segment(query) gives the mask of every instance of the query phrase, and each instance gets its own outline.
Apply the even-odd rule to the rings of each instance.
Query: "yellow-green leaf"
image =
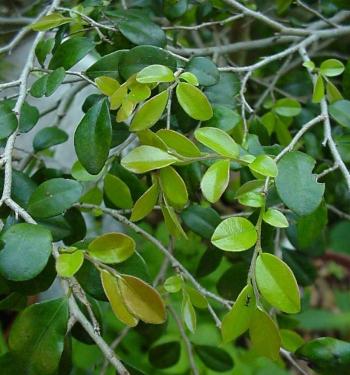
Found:
[[[188,194],[186,186],[182,178],[178,173],[173,167],[169,166],[160,170],[160,179],[161,187],[165,196],[167,200],[170,205],[176,208],[181,209],[185,206],[188,200]]]
[[[73,276],[79,270],[82,265],[84,261],[84,252],[80,250],[78,250],[72,253],[66,253],[60,254],[56,261],[56,270],[58,275],[62,277],[66,277],[68,278]]]
[[[139,72],[138,72],[136,76],[136,80],[141,83],[145,83],[166,82],[173,82],[175,78],[173,73],[171,69],[170,70],[167,66],[156,64],[155,65],[151,65],[144,68]]]
[[[130,257],[134,253],[136,246],[135,241],[130,237],[125,234],[121,233],[111,232],[113,233],[107,233],[99,237],[98,237],[89,244],[88,249],[90,255],[104,263],[111,264],[116,263],[120,263],[124,261]]]
[[[312,101],[314,103],[319,103],[324,97],[324,93],[325,93],[323,77],[320,75],[318,75],[317,78],[316,83],[315,83],[313,92]]]
[[[269,208],[263,215],[263,220],[267,223],[275,227],[281,228],[285,228],[289,226],[289,224],[287,218],[279,211],[275,209]]]
[[[249,163],[249,168],[253,171],[261,175],[271,177],[276,177],[278,173],[278,169],[275,161],[270,157],[266,155],[260,155],[255,158],[255,159],[250,165]]]
[[[131,208],[133,206],[133,202],[129,188],[124,181],[122,181],[119,177],[109,174],[107,174],[104,180],[104,191],[108,199],[117,207],[125,209]]]
[[[178,237],[182,237],[187,238],[187,236],[183,229],[175,212],[173,208],[167,205],[161,205],[161,208],[164,219],[165,224],[170,234],[177,238]]]
[[[186,327],[193,333],[195,332],[196,328],[196,321],[197,321],[196,317],[196,313],[189,297],[187,294],[184,294],[182,305],[182,317]]]
[[[132,214],[131,215],[130,220],[134,222],[142,219],[150,213],[156,204],[158,199],[159,193],[158,183],[154,183],[136,202],[132,210]]]
[[[172,276],[166,279],[164,283],[164,288],[167,292],[171,293],[175,293],[179,292],[182,288],[183,284],[183,280],[182,279],[179,275],[174,275],[176,276]]]
[[[112,110],[116,110],[121,106],[124,99],[127,96],[128,88],[125,82],[124,84],[119,87],[109,98],[110,104],[110,109]]]
[[[201,156],[201,153],[197,146],[189,139],[185,136],[173,130],[165,129],[161,129],[156,133],[158,137],[160,137],[169,149],[174,151],[182,156],[189,157],[197,157]]]
[[[37,31],[45,31],[59,26],[68,23],[73,20],[72,19],[72,18],[65,17],[63,16],[59,13],[52,13],[52,14],[44,16],[38,21],[37,22],[30,25],[30,29]]]
[[[206,298],[200,292],[194,288],[189,286],[186,286],[186,291],[188,295],[190,298],[192,304],[197,308],[202,309],[206,309],[208,306],[208,302]]]
[[[95,82],[97,86],[102,93],[107,96],[112,96],[114,92],[118,89],[119,89],[120,85],[118,81],[108,76],[100,76],[95,79]]]

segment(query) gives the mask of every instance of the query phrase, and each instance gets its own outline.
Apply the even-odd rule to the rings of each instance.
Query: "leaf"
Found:
[[[34,23],[29,26],[29,28],[35,31],[44,31],[52,29],[72,21],[72,18],[66,17],[59,13],[52,13],[52,14],[42,17],[41,19]]]
[[[346,374],[348,371],[350,363],[350,343],[330,337],[320,337],[306,343],[296,351],[296,356],[309,362],[315,370],[321,374],[328,375]]]
[[[78,250],[71,253],[61,253],[57,259],[56,262],[56,266],[57,274],[61,277],[66,277],[68,278],[74,276],[76,272],[78,272],[82,265],[84,261],[84,253],[82,250]]]
[[[168,100],[168,91],[166,90],[153,97],[143,104],[143,105],[137,112],[133,118],[130,127],[130,131],[138,131],[150,128],[157,122],[158,122],[162,115],[167,104]]]
[[[128,53],[123,54],[119,62],[119,71],[121,75],[124,79],[127,79],[134,74],[136,74],[144,68],[150,65],[158,64],[166,66],[174,71],[177,67],[177,62],[174,56],[165,50],[164,49],[149,45],[142,45],[134,48],[127,52]]]
[[[205,173],[201,181],[201,190],[204,196],[209,202],[214,203],[220,199],[222,195],[225,191],[228,185],[230,177],[230,161],[226,159],[227,160],[220,160],[211,165]]]
[[[197,157],[201,156],[201,153],[197,146],[189,139],[185,136],[180,133],[173,130],[165,129],[159,129],[156,134],[163,141],[170,150],[170,151],[174,151],[182,156],[189,157]]]
[[[47,56],[52,50],[54,46],[55,42],[54,38],[48,38],[50,39],[42,40],[38,43],[38,44],[35,49],[35,53],[38,61],[41,66],[44,67],[44,64]]]
[[[230,355],[224,350],[217,347],[206,345],[195,345],[194,347],[195,351],[206,367],[214,371],[219,372],[226,372],[232,370],[234,364],[232,359]]]
[[[133,207],[131,215],[130,220],[134,222],[142,219],[146,216],[152,211],[158,200],[159,193],[159,189],[158,184],[154,183],[135,203],[134,207]]]
[[[264,356],[274,361],[277,361],[279,357],[279,352],[281,344],[281,340],[278,329],[276,324],[267,313],[257,308],[253,314],[251,320],[249,331],[251,340],[252,347],[259,355]]]
[[[206,88],[205,93],[209,100],[212,105],[221,105],[231,109],[234,109],[236,106],[236,97],[239,93],[240,89],[240,82],[239,78],[235,73],[227,72],[220,72],[220,76],[219,81],[215,84],[211,86]]]
[[[219,81],[220,75],[219,71],[214,63],[209,59],[205,57],[193,57],[187,64],[185,69],[196,76],[200,85],[205,86],[211,86],[215,84]]]
[[[56,127],[49,127],[41,129],[39,132],[37,132],[33,140],[33,147],[35,151],[40,151],[56,145],[61,144],[67,141],[68,140],[68,136],[66,132]]]
[[[232,217],[222,221],[215,230],[215,231],[210,241],[217,247],[222,250],[229,251],[243,251],[248,249],[256,243],[257,239],[257,233],[255,228],[251,222],[245,218],[239,217]]]
[[[99,59],[86,70],[86,75],[91,79],[96,79],[97,77],[106,76],[119,80],[119,75],[118,66],[121,59],[128,51],[126,50],[119,50],[103,56]]]
[[[37,188],[33,193],[30,198],[28,206],[28,212],[33,216],[37,218],[46,218],[58,215],[64,212],[80,199],[82,191],[82,186],[76,181],[68,179],[58,178],[54,178],[44,182],[40,185]]]
[[[181,352],[181,347],[179,341],[173,341],[154,346],[150,349],[148,355],[149,360],[152,366],[159,369],[163,369],[171,367],[175,365],[179,361]]]
[[[324,98],[325,92],[323,77],[320,75],[318,75],[315,83],[313,92],[312,101],[314,103],[320,103],[323,98]]]
[[[91,256],[107,264],[120,263],[132,256],[135,251],[136,245],[135,241],[130,237],[125,234],[121,233],[111,232],[113,233],[107,233],[100,236],[93,240],[88,246],[88,251]]]
[[[275,227],[280,228],[285,228],[289,226],[288,220],[286,218],[281,212],[275,209],[269,208],[263,215],[263,221]]]
[[[320,204],[324,193],[325,185],[316,182],[316,175],[311,174],[316,162],[310,156],[300,152],[297,151],[291,152],[282,157],[278,164],[278,175],[275,181],[278,194],[284,203],[297,214],[302,216],[312,213]]]
[[[196,87],[188,83],[182,82],[177,85],[176,90],[176,95],[179,103],[182,108],[187,114],[189,116],[196,120],[205,121],[210,119],[213,115],[213,111],[210,103],[208,99],[202,91]]]
[[[112,136],[111,122],[108,108],[106,100],[102,100],[92,106],[85,115],[79,124],[75,132],[74,139],[75,148],[79,161],[90,174],[96,175],[102,170],[108,157]]]
[[[227,343],[234,340],[248,330],[252,316],[256,308],[256,303],[254,294],[253,289],[251,285],[247,285],[240,293],[231,309],[223,318],[221,328],[221,332],[224,343]]]
[[[146,323],[157,324],[161,324],[165,322],[166,318],[166,312],[164,303],[159,294],[156,290],[142,280],[136,277],[128,275],[121,275],[121,279],[118,279],[118,284],[125,304],[130,312],[135,316]]]
[[[276,177],[278,173],[278,169],[276,164],[274,160],[270,157],[266,155],[258,155],[253,162],[249,164],[249,168],[253,171],[260,174],[264,176],[275,177]]]
[[[320,73],[328,77],[334,77],[339,75],[342,74],[345,69],[345,68],[342,62],[336,59],[329,59],[322,62],[320,68]]]
[[[136,77],[136,81],[143,84],[151,83],[166,82],[173,82],[175,78],[173,73],[171,69],[170,69],[166,66],[158,64],[154,64],[144,68],[139,72],[137,73]]]
[[[1,125],[0,130],[0,140],[5,139],[11,135],[17,128],[18,124],[17,118],[15,114],[10,106],[3,103],[1,103],[0,106],[0,121]]]
[[[271,305],[284,312],[289,313],[296,313],[300,311],[300,296],[298,286],[294,275],[290,268],[284,262],[274,255],[267,253],[261,253],[257,259],[255,273],[258,287],[262,295]]]
[[[246,206],[251,207],[261,207],[264,205],[265,201],[265,199],[261,193],[253,192],[248,192],[248,193],[241,195],[240,196],[238,199],[239,203]]]
[[[35,126],[39,119],[39,112],[37,108],[28,104],[28,103],[24,102],[22,107],[20,116],[19,121],[19,130],[21,133],[25,133],[29,131]]]
[[[112,96],[113,94],[120,86],[119,82],[113,78],[112,78],[108,76],[100,76],[95,79],[95,82],[97,86],[102,93],[107,96]]]
[[[291,330],[287,329],[281,329],[280,332],[282,343],[282,347],[283,347],[287,350],[293,353],[302,345],[304,344],[304,339],[297,333]]]
[[[139,146],[134,149],[120,161],[123,167],[135,173],[144,173],[156,169],[163,168],[169,165],[173,164],[179,160],[171,155],[155,147],[149,146]]]
[[[122,322],[128,326],[133,327],[138,324],[138,319],[131,314],[128,310],[125,304],[121,294],[117,279],[112,275],[108,271],[102,270],[100,274],[103,287],[105,293],[111,306],[112,310],[117,318]]]
[[[330,103],[331,104],[337,101],[342,100],[344,99],[342,95],[337,88],[332,82],[328,80],[327,83],[326,87],[327,97]]]
[[[252,180],[245,183],[239,187],[235,194],[235,198],[239,198],[244,195],[251,192],[261,192],[265,182],[263,179],[259,179],[255,180]]]
[[[18,281],[30,280],[36,276],[45,268],[50,256],[52,248],[51,241],[52,241],[51,232],[39,225],[23,223],[13,225],[2,234],[1,239],[4,245],[0,253],[0,272],[2,276],[9,280]]]
[[[222,105],[217,105],[213,107],[213,117],[203,124],[207,127],[212,127],[220,129],[227,133],[231,133],[233,129],[237,127],[241,121],[241,117],[238,112],[226,107]]]
[[[203,127],[196,130],[194,134],[196,139],[201,143],[212,150],[221,155],[226,157],[236,159],[239,155],[239,147],[231,137],[225,132],[220,129],[209,127]]]
[[[285,99],[281,99],[276,102],[273,108],[275,112],[279,115],[286,117],[294,117],[298,115],[301,111],[301,106],[299,102],[294,99],[284,98]]]
[[[171,293],[175,293],[179,292],[182,288],[183,284],[183,282],[182,278],[178,275],[174,276],[172,276],[166,279],[164,283],[164,288],[167,292]]]
[[[329,106],[329,112],[333,119],[338,123],[343,126],[347,128],[350,128],[350,101],[346,100],[339,100]]]
[[[49,64],[49,69],[56,69],[62,67],[66,70],[70,69],[82,59],[90,52],[94,49],[95,45],[93,41],[85,37],[78,37],[76,36],[68,39],[58,46],[58,47],[55,51]]]
[[[179,220],[177,215],[172,207],[166,204],[161,204],[161,209],[164,219],[165,224],[170,234],[177,238],[179,237],[183,237],[187,240],[187,236],[182,227]]]
[[[196,313],[189,297],[187,294],[184,294],[182,304],[182,318],[184,322],[186,327],[193,333],[196,331],[196,326],[197,322]]]
[[[88,173],[78,160],[72,166],[71,174],[76,180],[85,182],[90,181],[97,181],[102,178],[103,173],[103,169],[99,174],[95,175],[92,175]]]
[[[186,82],[195,86],[198,86],[199,84],[197,77],[193,74],[189,72],[184,72],[179,75],[179,79],[180,79]]]
[[[104,179],[104,192],[109,200],[117,207],[125,209],[131,208],[133,206],[133,202],[130,190],[126,183],[118,177],[108,173]]]
[[[160,175],[159,173],[161,187],[166,198],[170,205],[176,208],[181,209],[187,204],[188,199],[188,195],[186,186],[182,178],[175,169],[170,166],[160,170]]]
[[[21,362],[25,363],[26,373],[38,375],[51,375],[57,371],[64,346],[64,338],[66,333],[68,318],[68,304],[66,298],[61,298],[34,304],[26,308],[16,319],[12,327],[9,338],[9,346],[10,350]]]
[[[207,309],[208,307],[208,302],[205,296],[204,296],[196,289],[192,287],[188,286],[186,286],[185,289],[190,299],[193,306],[199,309]]]

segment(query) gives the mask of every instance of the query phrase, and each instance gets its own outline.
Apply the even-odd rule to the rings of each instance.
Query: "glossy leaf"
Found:
[[[109,200],[117,207],[125,209],[131,208],[133,206],[133,202],[130,190],[127,184],[122,180],[118,177],[108,173],[104,179],[104,192]]]
[[[154,183],[135,203],[133,208],[132,211],[130,219],[132,221],[138,221],[142,219],[146,216],[152,211],[158,200],[159,193],[159,189],[158,184]]]
[[[179,79],[180,79],[186,82],[195,86],[198,86],[199,84],[197,77],[192,73],[190,72],[184,72],[179,75]]]
[[[186,66],[186,70],[196,76],[200,85],[205,86],[211,86],[215,84],[219,81],[220,76],[219,71],[214,63],[210,59],[203,57],[193,57]]]
[[[328,77],[333,77],[342,74],[345,68],[342,62],[336,59],[330,59],[323,61],[320,66],[320,73]]]
[[[99,59],[86,70],[86,75],[91,79],[95,79],[102,76],[107,76],[119,80],[119,73],[118,68],[119,62],[122,57],[128,50],[119,50],[103,56]]]
[[[338,123],[343,126],[347,128],[350,128],[350,101],[346,100],[339,100],[329,106],[329,112],[333,119]]]
[[[189,157],[197,157],[201,155],[201,153],[197,146],[189,139],[180,133],[173,130],[165,129],[160,129],[156,134],[166,145],[169,149],[174,151],[182,156]]]
[[[136,80],[140,83],[147,84],[147,83],[166,82],[173,82],[175,78],[173,73],[171,69],[170,70],[167,66],[156,64],[143,68],[136,76]]]
[[[80,250],[78,250],[71,253],[61,253],[59,256],[56,261],[56,266],[57,274],[62,277],[66,277],[68,278],[74,276],[75,273],[78,272],[82,265],[84,261],[84,252]]]
[[[0,140],[5,139],[9,136],[17,129],[18,123],[17,118],[11,107],[2,103],[2,105],[0,105],[0,121],[1,125],[0,130]]]
[[[49,128],[44,128],[37,132],[34,138],[33,143],[33,147],[36,151],[40,151],[53,146],[64,143],[68,140],[68,136],[66,132],[56,127],[47,127]]]
[[[72,21],[72,18],[66,17],[59,13],[52,13],[52,14],[44,16],[36,22],[30,25],[30,29],[37,31],[44,31],[52,29]]]
[[[253,171],[258,173],[264,176],[272,177],[276,177],[278,173],[278,169],[276,164],[274,160],[270,157],[266,155],[258,155],[253,162],[249,164],[249,168]]]
[[[187,203],[188,199],[188,195],[186,186],[182,178],[175,169],[170,166],[160,170],[160,181],[161,187],[166,198],[169,204],[174,207],[180,209],[184,207]]]
[[[325,94],[324,81],[322,76],[320,75],[318,75],[315,83],[313,92],[312,101],[314,103],[320,103],[323,98],[324,98]]]
[[[172,207],[167,204],[162,204],[161,206],[161,210],[163,215],[165,224],[170,234],[177,238],[182,237],[187,238],[187,236],[182,227],[178,217],[175,211]]]
[[[206,345],[195,345],[195,351],[200,359],[206,366],[208,368],[216,372],[226,372],[232,369],[234,364],[232,359],[230,355],[224,350],[220,348],[212,346]]]
[[[103,94],[108,96],[112,96],[113,94],[120,86],[119,82],[113,78],[112,78],[108,76],[100,76],[95,79],[95,81],[96,85]]]
[[[184,322],[186,327],[193,333],[196,331],[197,320],[196,313],[189,297],[186,293],[183,298],[182,305],[182,318]]]
[[[267,223],[275,227],[280,228],[285,228],[289,226],[289,224],[287,218],[279,211],[275,209],[269,208],[263,215],[263,220]]]

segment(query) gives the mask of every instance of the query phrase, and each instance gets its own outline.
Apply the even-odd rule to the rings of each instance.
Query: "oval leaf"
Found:
[[[60,254],[56,261],[56,270],[59,276],[68,278],[73,276],[76,272],[78,272],[82,265],[84,261],[84,252],[80,250],[79,250],[72,253],[66,253]]]
[[[183,208],[186,204],[188,200],[188,195],[186,186],[182,178],[175,169],[169,166],[160,170],[160,181],[161,187],[166,198],[169,204],[174,207],[179,209]]]

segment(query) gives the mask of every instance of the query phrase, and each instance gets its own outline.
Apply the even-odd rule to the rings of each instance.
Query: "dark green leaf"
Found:
[[[56,127],[47,127],[49,128],[44,128],[39,131],[35,136],[33,142],[33,146],[35,151],[40,151],[45,149],[65,142],[68,140],[68,136],[66,132]]]
[[[163,369],[170,367],[176,364],[180,357],[181,348],[179,342],[175,341],[172,341],[152,347],[149,352],[149,360],[152,365],[156,368]]]
[[[198,80],[200,85],[205,86],[211,86],[215,84],[219,81],[220,73],[216,66],[210,59],[203,57],[193,57],[186,66],[185,70],[192,73],[196,76]]]
[[[86,70],[86,74],[89,78],[94,79],[101,76],[107,76],[119,80],[119,75],[118,66],[122,56],[126,54],[128,50],[119,50],[104,56],[99,59],[92,65]]]
[[[230,355],[224,350],[217,347],[206,345],[195,345],[194,348],[198,356],[207,367],[212,370],[219,372],[224,372],[228,371],[232,369],[234,364],[232,359]]]

